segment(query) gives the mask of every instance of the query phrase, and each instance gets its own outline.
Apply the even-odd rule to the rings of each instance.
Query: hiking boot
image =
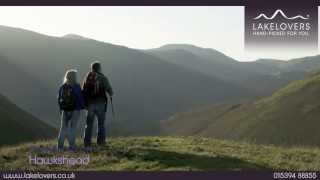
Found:
[[[70,146],[68,150],[72,152],[76,152],[77,151],[77,147],[75,146]]]
[[[93,148],[90,146],[86,146],[88,147],[85,147],[84,151],[87,153],[89,153],[93,152]]]
[[[106,144],[105,140],[104,142],[100,142],[96,144],[100,147],[102,147],[106,145]]]

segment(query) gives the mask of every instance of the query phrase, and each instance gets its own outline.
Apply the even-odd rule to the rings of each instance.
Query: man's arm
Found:
[[[110,82],[106,76],[104,76],[103,80],[104,86],[106,90],[109,95],[109,96],[113,96],[114,92],[113,94],[113,90],[111,86]]]
[[[86,81],[89,74],[89,72],[85,77],[83,81],[81,91],[82,89],[82,93],[84,100],[85,107],[89,106],[88,105],[88,100],[86,86]]]

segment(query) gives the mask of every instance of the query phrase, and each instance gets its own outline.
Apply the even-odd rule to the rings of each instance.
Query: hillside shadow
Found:
[[[267,170],[272,168],[243,160],[237,158],[225,156],[219,156],[215,157],[204,155],[199,155],[184,153],[180,153],[176,152],[159,150],[153,149],[140,149],[135,151],[135,155],[131,154],[131,155],[127,154],[127,158],[132,159],[138,159],[143,161],[156,162],[168,168],[184,168],[192,170],[203,170],[207,171],[214,170]]]

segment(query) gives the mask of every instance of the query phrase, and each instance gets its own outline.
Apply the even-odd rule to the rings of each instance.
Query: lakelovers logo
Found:
[[[283,18],[292,20],[294,19],[298,19],[298,18],[307,20],[308,18],[309,20],[310,15],[307,15],[307,17],[303,17],[302,15],[298,15],[290,18],[286,16],[284,12],[280,9],[277,9],[274,13],[270,18],[266,15],[262,13],[258,16],[254,18],[256,20],[262,18],[269,20],[271,20],[275,18],[279,13]]]
[[[309,13],[306,17],[305,17],[301,15],[297,15],[293,17],[287,17],[287,16],[281,9],[277,9],[270,18],[266,14],[262,13],[253,19],[255,20],[260,20],[252,23],[252,35],[261,36],[310,36],[311,24],[308,20],[310,17]],[[283,21],[277,22],[268,21],[264,22],[259,22],[262,20],[259,19],[270,20],[272,20],[278,17],[283,19]],[[285,20],[295,20],[297,21],[293,21],[285,22]],[[300,21],[297,20],[300,19]]]
[[[259,49],[268,50],[296,50],[308,48],[310,50],[316,50],[318,45],[318,7],[298,7],[290,8],[286,7],[282,8],[258,7],[245,7],[245,44],[246,50],[255,50]]]

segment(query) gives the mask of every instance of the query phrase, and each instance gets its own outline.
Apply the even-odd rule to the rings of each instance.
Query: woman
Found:
[[[76,137],[77,123],[79,119],[80,114],[80,110],[84,109],[84,101],[80,86],[77,80],[77,71],[72,69],[66,72],[64,78],[63,83],[59,89],[58,102],[60,107],[61,117],[61,125],[59,134],[58,139],[58,149],[63,151],[65,138],[67,137],[69,144],[69,150],[75,150],[76,146],[75,141]]]

